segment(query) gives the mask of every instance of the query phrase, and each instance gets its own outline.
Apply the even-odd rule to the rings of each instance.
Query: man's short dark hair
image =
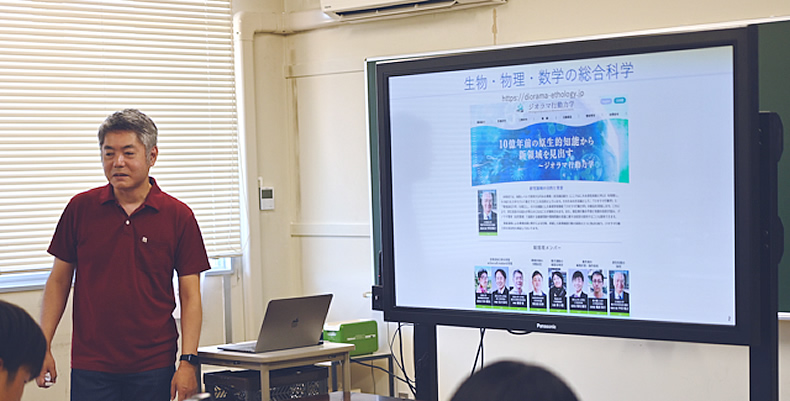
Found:
[[[506,272],[502,269],[497,269],[495,272],[495,276],[497,273],[501,273],[505,279],[506,277],[507,279],[507,275]]]
[[[543,275],[537,270],[535,270],[532,275],[531,278],[532,276],[533,280],[536,275],[539,276],[543,277]]]
[[[578,270],[574,272],[572,276],[572,280],[576,280],[574,279],[579,278],[583,280],[584,280],[583,274],[579,271]]]
[[[487,275],[488,275],[488,273],[486,269],[480,269],[477,274],[478,279],[480,279],[484,273]]]
[[[604,278],[604,276],[601,270],[596,270],[592,272],[591,277],[591,278],[595,276],[595,275],[599,275],[601,278],[602,281]]]
[[[33,377],[38,376],[42,368],[47,346],[44,335],[40,327],[28,313],[21,308],[8,302],[0,300],[0,357],[3,363],[2,367],[7,371],[9,380],[14,379],[20,367],[27,367]]]
[[[146,155],[150,155],[151,151],[157,144],[158,130],[152,119],[137,109],[124,109],[124,110],[116,112],[107,117],[99,128],[98,133],[99,145],[103,146],[105,138],[108,133],[119,131],[130,131],[135,133],[140,141],[145,147],[146,151]]]

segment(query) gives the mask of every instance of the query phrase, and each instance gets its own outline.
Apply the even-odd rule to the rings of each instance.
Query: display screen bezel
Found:
[[[477,327],[618,337],[730,344],[750,344],[757,305],[755,300],[762,233],[765,228],[757,212],[764,193],[758,188],[760,174],[757,129],[757,90],[756,41],[753,27],[731,29],[623,37],[504,48],[412,57],[375,63],[381,219],[381,284],[383,288],[382,304],[385,320],[469,327]],[[396,282],[393,241],[392,166],[388,82],[391,77],[438,72],[616,56],[703,48],[732,45],[733,51],[734,128],[733,149],[735,268],[735,325],[722,325],[664,322],[648,320],[594,319],[577,316],[419,307],[398,305],[395,286],[409,284]]]

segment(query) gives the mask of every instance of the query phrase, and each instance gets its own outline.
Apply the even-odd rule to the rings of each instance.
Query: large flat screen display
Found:
[[[750,271],[758,262],[759,225],[755,220],[757,168],[755,127],[757,116],[751,33],[746,28],[666,35],[630,37],[484,50],[437,56],[415,57],[377,64],[382,215],[383,278],[386,319],[456,325],[728,343],[748,343]]]

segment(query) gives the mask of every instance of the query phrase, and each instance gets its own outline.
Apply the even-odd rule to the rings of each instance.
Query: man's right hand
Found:
[[[51,352],[51,346],[56,329],[64,312],[71,288],[74,275],[75,267],[74,263],[69,263],[55,257],[50,275],[45,286],[43,298],[40,325],[48,344],[41,372],[36,381],[38,386],[44,388],[52,386],[56,381],[57,377],[57,373],[55,360]]]
[[[40,374],[36,379],[37,385],[42,388],[48,388],[53,385],[56,381],[57,377],[57,373],[55,361],[50,350],[47,350],[42,367]]]

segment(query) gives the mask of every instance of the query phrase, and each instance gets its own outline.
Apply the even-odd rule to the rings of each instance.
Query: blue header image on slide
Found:
[[[628,136],[628,120],[620,118],[599,120],[584,126],[571,126],[554,122],[537,123],[518,129],[507,129],[486,125],[476,126],[471,129],[472,185],[481,185],[512,182],[560,180],[611,182],[629,183]]]

